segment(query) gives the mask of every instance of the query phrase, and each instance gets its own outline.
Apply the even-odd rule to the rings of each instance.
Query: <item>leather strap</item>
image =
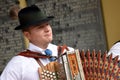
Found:
[[[67,50],[69,50],[67,46],[65,45],[62,46],[58,46],[58,57],[54,56],[48,56],[41,53],[35,52],[28,50],[25,51],[18,54],[19,55],[27,57],[31,57],[35,59],[42,68],[43,66],[43,65],[39,59],[40,58],[48,58],[55,57],[56,59],[56,60],[60,57],[66,53],[64,53],[62,52],[66,49]]]
[[[69,51],[68,47],[65,45],[61,46],[58,46],[58,58],[57,56],[56,60],[60,58],[62,56],[66,54],[65,52],[64,54],[64,50],[65,50]]]
[[[44,68],[44,66],[39,59],[40,58],[34,58],[41,67]]]
[[[69,51],[68,47],[65,45],[61,46],[58,46],[58,56],[62,54],[64,54],[64,53],[65,48],[68,52]]]
[[[28,50],[25,51],[18,54],[19,55],[27,57],[31,57],[34,58],[41,67],[44,68],[43,65],[39,59],[40,58],[50,58],[52,56],[48,56],[41,54],[43,53],[39,53]]]
[[[38,58],[49,58],[53,56],[48,56],[41,53],[35,52],[28,50],[25,51],[18,54],[19,55],[27,57]]]

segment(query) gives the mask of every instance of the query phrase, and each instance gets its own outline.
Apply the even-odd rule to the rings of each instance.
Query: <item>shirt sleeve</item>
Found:
[[[22,72],[21,68],[21,64],[18,62],[13,62],[13,58],[7,65],[3,71],[0,77],[0,80],[22,80],[21,77],[21,72]]]
[[[109,52],[108,50],[108,55],[112,54],[113,58],[117,56],[120,56],[120,42],[119,42],[115,44],[110,48]],[[120,57],[119,58],[120,60]]]

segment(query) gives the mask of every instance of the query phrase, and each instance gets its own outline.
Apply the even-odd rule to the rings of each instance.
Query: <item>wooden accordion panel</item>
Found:
[[[120,68],[118,64],[119,63],[118,58],[118,56],[114,58],[112,58],[112,54],[108,56],[106,52],[102,54],[99,50],[98,52],[94,50],[93,51],[91,54],[89,50],[87,52],[76,50],[72,52],[69,52],[68,50],[67,54],[66,54],[61,57],[62,63],[63,64],[58,63],[57,61],[53,62],[51,62],[42,68],[39,68],[40,78],[40,80],[120,80]]]
[[[45,66],[41,68],[39,68],[39,70],[40,80],[66,80],[65,74],[64,70],[63,65],[57,62],[51,62]]]

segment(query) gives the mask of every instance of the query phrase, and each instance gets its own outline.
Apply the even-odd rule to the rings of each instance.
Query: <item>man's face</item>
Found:
[[[52,35],[52,30],[50,25],[48,24],[50,23],[43,23],[43,24],[29,27],[29,30],[24,32],[24,34],[28,39],[30,42],[38,46],[43,45],[45,45],[49,43],[53,40]]]

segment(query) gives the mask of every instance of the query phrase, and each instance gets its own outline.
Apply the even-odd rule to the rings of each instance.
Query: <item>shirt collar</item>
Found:
[[[44,52],[45,50],[31,43],[29,43],[28,49],[35,52],[41,52],[42,54],[46,54]],[[48,50],[49,48],[50,43],[47,48]]]

